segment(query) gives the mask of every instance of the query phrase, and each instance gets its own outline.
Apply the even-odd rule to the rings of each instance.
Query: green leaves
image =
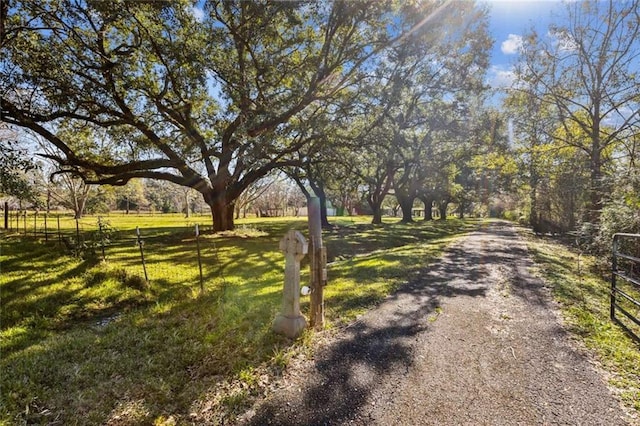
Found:
[[[33,200],[35,197],[35,191],[27,177],[27,173],[37,168],[37,165],[27,156],[26,152],[15,139],[17,135],[9,126],[3,125],[0,129],[0,168],[0,195],[14,196],[24,200]]]
[[[589,176],[587,205],[577,198],[574,204],[585,210],[581,214],[586,222],[597,223],[608,191],[602,184],[615,168],[614,153],[620,151],[625,139],[633,137],[640,122],[637,95],[640,83],[635,72],[640,55],[640,30],[637,24],[638,2],[608,2],[587,1],[568,4],[560,22],[551,26],[545,37],[534,33],[526,36],[521,58],[516,67],[517,81],[512,99],[520,98],[520,104],[516,108],[524,108],[523,133],[531,144],[553,142],[583,159],[581,164],[575,158],[571,165]]]
[[[420,125],[424,103],[445,96],[457,98],[461,91],[478,90],[488,51],[484,12],[469,3],[451,8],[428,3],[410,5],[391,2],[286,2],[208,1],[202,5],[188,0],[167,2],[99,1],[78,2],[67,0],[39,2],[16,1],[7,18],[3,48],[6,52],[0,72],[3,117],[10,123],[28,128],[47,140],[61,152],[60,164],[84,177],[88,183],[121,184],[135,178],[164,179],[199,191],[222,223],[221,230],[233,227],[222,212],[250,185],[273,170],[300,162],[297,151],[311,150],[321,134],[347,125],[351,118],[367,110],[395,116],[402,112],[411,126]],[[77,129],[82,141],[63,129]],[[377,99],[358,95],[362,93],[382,96]],[[463,76],[464,68],[475,72]]]

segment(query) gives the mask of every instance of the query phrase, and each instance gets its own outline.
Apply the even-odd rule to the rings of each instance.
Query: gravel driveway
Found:
[[[528,272],[532,264],[524,242],[507,222],[493,222],[484,228],[465,237],[448,249],[441,262],[430,267],[393,295],[317,349],[313,360],[292,369],[283,386],[244,417],[247,424],[308,425],[366,424],[389,425],[461,424],[532,425],[536,424],[621,425],[631,422],[607,388],[601,376],[563,328],[555,307],[543,282]]]

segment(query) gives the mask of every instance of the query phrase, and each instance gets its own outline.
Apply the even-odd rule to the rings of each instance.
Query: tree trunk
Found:
[[[372,224],[382,224],[382,211],[380,207],[376,207],[378,208],[373,209],[373,213]]]
[[[458,213],[459,219],[464,219],[464,215],[465,205],[464,201],[460,201],[458,206],[459,210]]]
[[[441,203],[440,201],[438,208],[439,208],[440,216],[439,220],[446,220],[447,216],[447,209],[449,202],[447,201],[442,201]]]
[[[529,222],[533,229],[536,230],[538,226],[538,216],[537,201],[538,203],[537,196],[537,180],[533,176],[530,182],[531,189],[529,194],[530,204],[530,211]]]
[[[407,223],[413,222],[413,217],[412,213],[413,207],[413,201],[414,201],[412,197],[401,196],[396,194],[402,213],[402,222]]]
[[[372,208],[373,213],[372,224],[382,224],[382,212],[381,203],[375,205],[370,203],[370,207]]]
[[[325,191],[322,182],[317,183],[309,179],[309,183],[316,196],[318,197],[320,203],[321,223],[322,228],[330,228],[331,224],[328,222],[327,211],[327,200]],[[309,198],[306,199],[309,200]]]
[[[79,204],[79,200],[75,191],[73,192],[72,193],[72,198],[73,203],[71,207],[74,213],[74,219],[79,219],[81,218],[81,214]]]
[[[326,196],[323,190],[322,191],[321,190],[322,194],[318,194],[319,196],[320,205],[321,221],[322,228],[329,228],[332,226],[331,225],[328,220],[327,209],[327,203]]]
[[[78,200],[76,200],[76,202],[74,205],[74,219],[81,219],[82,217],[82,212],[79,202],[78,204]]]
[[[226,200],[226,196],[224,194],[220,194],[216,197],[205,197],[205,201],[210,207],[212,214],[213,228],[214,232],[220,232],[234,229],[234,217],[233,213],[234,209],[234,203],[228,204]]]
[[[231,201],[230,203],[228,200],[227,205],[227,215],[229,219],[230,217],[231,223],[231,229],[235,228],[234,216],[235,206],[235,201]]]
[[[381,209],[383,197],[378,197],[374,195],[369,194],[366,198],[367,202],[371,209],[373,213],[372,224],[382,224],[382,207]]]
[[[87,197],[84,197],[79,200],[78,209],[78,210],[76,214],[76,218],[78,219],[82,218],[85,212]]]
[[[424,221],[429,221],[433,220],[433,214],[432,210],[433,204],[433,198],[429,197],[420,198],[424,205]]]
[[[603,195],[601,190],[602,182],[602,177],[600,155],[599,151],[597,149],[596,152],[592,153],[590,183],[589,196],[590,204],[588,212],[588,221],[592,223],[597,223],[599,222],[602,205]]]

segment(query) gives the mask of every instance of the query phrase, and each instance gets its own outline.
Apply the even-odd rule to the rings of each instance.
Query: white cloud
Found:
[[[515,78],[514,72],[512,68],[506,68],[503,66],[498,65],[490,66],[487,76],[487,82],[492,88],[496,89],[507,88],[512,86]]]
[[[196,21],[201,22],[204,20],[204,10],[196,6],[192,6],[194,7],[191,7],[191,12]]]
[[[503,53],[508,55],[515,54],[521,49],[523,45],[523,41],[522,36],[514,34],[509,34],[507,39],[501,43],[501,50]]]

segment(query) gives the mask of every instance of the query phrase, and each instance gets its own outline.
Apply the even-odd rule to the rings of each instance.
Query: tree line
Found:
[[[404,220],[411,221],[414,207],[423,206],[427,221],[435,208],[443,218],[452,204],[460,215],[482,211],[525,221],[541,232],[603,228],[637,228],[639,221],[637,150],[639,114],[639,2],[579,2],[567,4],[562,15],[546,34],[527,33],[521,40],[519,59],[513,70],[513,83],[499,103],[485,80],[493,41],[488,32],[489,6],[466,2],[414,1],[257,2],[233,1],[102,2],[61,0],[46,3],[12,0],[2,2],[0,86],[3,123],[37,135],[49,148],[41,154],[57,164],[56,174],[76,176],[86,184],[123,186],[138,178],[165,181],[196,191],[211,211],[215,231],[232,229],[240,205],[276,174],[285,174],[305,196],[318,196],[326,212],[326,200],[344,207],[355,199],[366,204],[374,223],[381,223],[383,207],[392,197]]]
[[[57,1],[47,3],[13,1],[4,3],[2,46],[2,121],[25,128],[52,144],[56,152],[44,154],[58,163],[61,171],[81,177],[86,184],[123,185],[135,178],[165,180],[197,190],[211,210],[215,230],[233,229],[234,203],[248,187],[274,170],[283,170],[321,197],[324,185],[319,176],[335,157],[351,146],[362,146],[371,131],[386,122],[396,126],[395,137],[398,142],[410,128],[421,139],[426,125],[422,118],[432,100],[460,116],[465,108],[459,104],[467,92],[479,91],[490,45],[486,29],[486,11],[471,3],[389,2],[248,2],[210,1],[200,10],[191,2],[91,2]],[[92,139],[76,138],[81,132],[90,132]],[[406,95],[413,83],[414,93]],[[404,109],[407,119],[399,118]]]
[[[585,240],[605,252],[609,252],[612,234],[616,232],[640,232],[640,176],[638,164],[638,145],[640,134],[640,7],[638,1],[620,2],[610,0],[606,2],[590,1],[567,4],[563,19],[550,26],[547,35],[531,31],[523,37],[518,61],[514,71],[515,80],[505,102],[505,109],[513,118],[514,132],[518,142],[517,148],[525,179],[519,189],[528,193],[525,198],[529,212],[528,219],[535,229],[543,231],[575,231]]]

